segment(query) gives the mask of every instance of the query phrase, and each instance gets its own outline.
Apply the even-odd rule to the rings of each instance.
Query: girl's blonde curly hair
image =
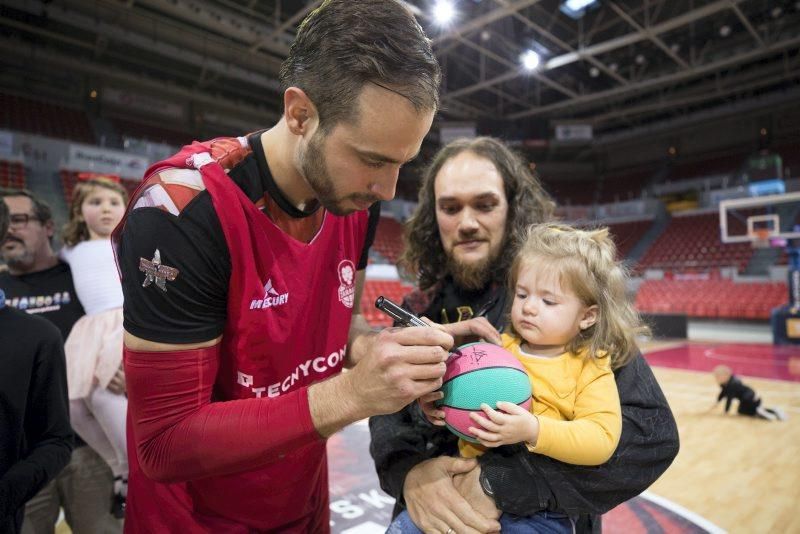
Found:
[[[596,358],[610,356],[612,368],[619,368],[628,363],[638,352],[636,337],[650,332],[626,295],[627,270],[616,258],[616,247],[607,227],[585,230],[568,225],[559,223],[545,223],[529,227],[522,245],[512,264],[509,279],[509,288],[512,300],[521,269],[533,266],[539,271],[556,275],[561,287],[570,289],[585,306],[597,305],[598,317],[594,325],[582,331],[566,345],[566,351],[577,354],[585,352],[586,356]]]

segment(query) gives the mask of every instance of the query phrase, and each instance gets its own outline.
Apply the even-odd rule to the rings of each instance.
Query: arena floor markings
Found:
[[[394,501],[380,489],[368,451],[369,432],[366,424],[356,424],[331,438],[328,446],[330,466],[331,502],[331,525],[333,533],[350,534],[382,534],[390,521]],[[661,497],[646,493],[621,505],[604,516],[604,532],[639,534],[652,532],[667,533],[700,533],[705,532],[720,533],[724,531],[707,520]]]
[[[674,344],[648,351],[647,358],[651,365],[656,366],[701,371],[710,371],[716,366],[722,364],[730,366],[737,375],[800,382],[800,348],[767,344],[745,343],[703,343],[691,342]]]

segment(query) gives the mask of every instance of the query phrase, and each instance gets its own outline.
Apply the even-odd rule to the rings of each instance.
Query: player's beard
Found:
[[[380,199],[368,194],[354,193],[342,198],[337,198],[333,180],[328,169],[323,147],[325,136],[319,129],[312,137],[307,146],[300,156],[300,168],[306,180],[314,191],[318,201],[327,211],[339,216],[344,216],[356,211],[356,207],[345,207],[345,201],[349,199],[373,203]]]
[[[470,291],[476,291],[482,289],[490,282],[500,255],[500,250],[492,251],[488,256],[476,262],[464,263],[455,258],[451,252],[446,253],[446,260],[447,272],[451,274],[456,284],[461,288]]]

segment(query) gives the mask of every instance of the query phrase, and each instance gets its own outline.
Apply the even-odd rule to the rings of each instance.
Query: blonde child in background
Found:
[[[496,410],[483,404],[484,416],[471,414],[475,426],[469,429],[481,445],[461,440],[459,446],[462,457],[474,457],[482,454],[485,448],[522,443],[533,454],[542,454],[567,463],[582,465],[599,465],[608,460],[616,448],[622,429],[621,408],[613,370],[624,365],[637,354],[636,336],[648,332],[626,296],[626,272],[616,258],[616,248],[607,229],[581,230],[567,225],[547,223],[531,227],[510,271],[509,287],[512,297],[509,332],[502,335],[503,346],[517,357],[527,370],[532,385],[533,399],[530,411],[508,402],[499,402]],[[573,521],[567,515],[544,511],[527,517],[503,514],[500,519],[502,532],[573,532]],[[443,425],[444,413],[431,403],[443,394],[436,392],[421,399],[425,413],[434,424]],[[389,532],[420,532],[404,511],[390,527]]]
[[[127,489],[128,463],[126,445],[126,423],[127,399],[121,385],[125,380],[121,369],[123,341],[122,310],[123,296],[110,240],[111,233],[124,215],[127,199],[127,192],[116,179],[109,177],[95,177],[77,184],[73,194],[70,210],[70,218],[63,231],[64,246],[60,255],[70,265],[77,295],[86,313],[74,326],[65,343],[65,349],[71,422],[74,429],[109,465],[114,475],[114,494],[111,498],[111,511],[116,517],[123,518]]]

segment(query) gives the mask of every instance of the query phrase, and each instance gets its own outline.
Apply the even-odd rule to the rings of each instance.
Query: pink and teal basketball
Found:
[[[483,402],[496,409],[498,401],[511,402],[529,410],[531,403],[531,387],[530,380],[524,368],[514,355],[502,347],[488,343],[479,342],[467,344],[456,349],[447,361],[447,370],[443,378],[442,390],[445,396],[437,404],[445,413],[445,421],[448,429],[459,437],[472,442],[478,442],[468,431],[470,426],[476,427],[468,415],[472,412],[483,413],[480,408]]]

